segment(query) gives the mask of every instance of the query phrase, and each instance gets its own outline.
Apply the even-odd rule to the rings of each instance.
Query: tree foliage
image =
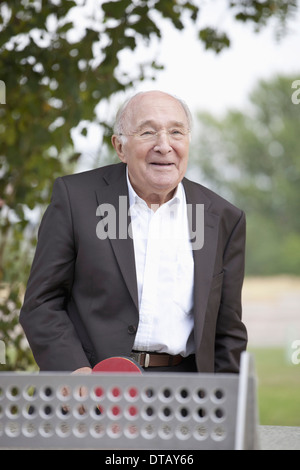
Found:
[[[199,28],[198,21],[205,6],[205,2],[193,0],[118,0],[112,1],[86,0],[10,0],[0,2],[0,79],[6,86],[5,104],[0,104],[0,282],[5,287],[0,295],[1,325],[0,338],[17,351],[13,359],[8,359],[6,369],[18,367],[25,368],[27,356],[22,357],[22,333],[18,330],[17,319],[24,284],[28,276],[36,234],[30,224],[30,214],[48,203],[54,179],[72,168],[79,156],[74,150],[71,132],[81,123],[81,133],[86,134],[88,123],[98,120],[95,110],[98,104],[134,86],[138,81],[153,77],[162,66],[152,56],[137,64],[137,71],[132,73],[122,70],[120,59],[122,51],[127,50],[134,52],[140,43],[150,44],[154,38],[161,39],[164,22],[169,21],[178,31],[192,25],[204,47],[218,53],[230,45],[230,38],[227,31],[220,31],[214,24]],[[276,17],[283,25],[296,6],[296,1],[289,0],[263,1],[224,1],[236,21],[247,21],[259,27],[264,26],[270,18]],[[100,123],[108,135],[110,128],[110,121],[104,120]]]
[[[277,77],[270,81],[261,81],[250,97],[250,106],[245,112],[229,111],[224,118],[219,119],[207,113],[199,115],[199,136],[193,156],[193,163],[201,170],[203,179],[212,187],[235,203],[246,211],[248,221],[247,262],[247,272],[251,274],[268,275],[281,273],[300,274],[300,222],[299,218],[300,196],[300,143],[299,139],[300,117],[300,104],[293,103],[292,96],[294,92],[292,86],[298,77]]]

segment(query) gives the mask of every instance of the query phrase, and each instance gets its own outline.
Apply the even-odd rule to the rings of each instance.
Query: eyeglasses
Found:
[[[190,130],[189,129],[181,128],[176,128],[165,131],[165,130],[156,131],[152,129],[144,129],[136,133],[128,134],[124,134],[122,133],[118,135],[123,136],[134,137],[142,141],[148,142],[156,141],[159,135],[163,132],[165,132],[170,140],[175,141],[179,141],[185,139],[186,136],[190,134]]]

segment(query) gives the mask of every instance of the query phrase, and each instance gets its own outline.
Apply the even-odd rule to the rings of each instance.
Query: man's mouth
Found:
[[[171,166],[175,164],[171,163],[165,163],[151,162],[150,164],[152,165],[165,167],[167,166]]]

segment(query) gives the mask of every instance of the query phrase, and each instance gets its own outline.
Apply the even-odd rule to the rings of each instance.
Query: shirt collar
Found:
[[[136,204],[145,204],[146,206],[146,203],[135,191],[131,184],[128,173],[128,167],[126,167],[126,175],[128,188],[129,196],[129,205],[130,207]],[[172,199],[165,204],[167,205],[181,204],[186,201],[185,200],[185,195],[183,186],[181,182],[180,182],[176,189],[175,193]]]

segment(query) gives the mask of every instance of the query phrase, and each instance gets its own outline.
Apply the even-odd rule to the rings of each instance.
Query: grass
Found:
[[[248,351],[253,353],[258,381],[257,395],[259,412],[259,421],[261,425],[288,426],[300,426],[300,364],[295,365],[287,360],[285,349],[271,348],[263,348],[259,349],[253,348]]]

